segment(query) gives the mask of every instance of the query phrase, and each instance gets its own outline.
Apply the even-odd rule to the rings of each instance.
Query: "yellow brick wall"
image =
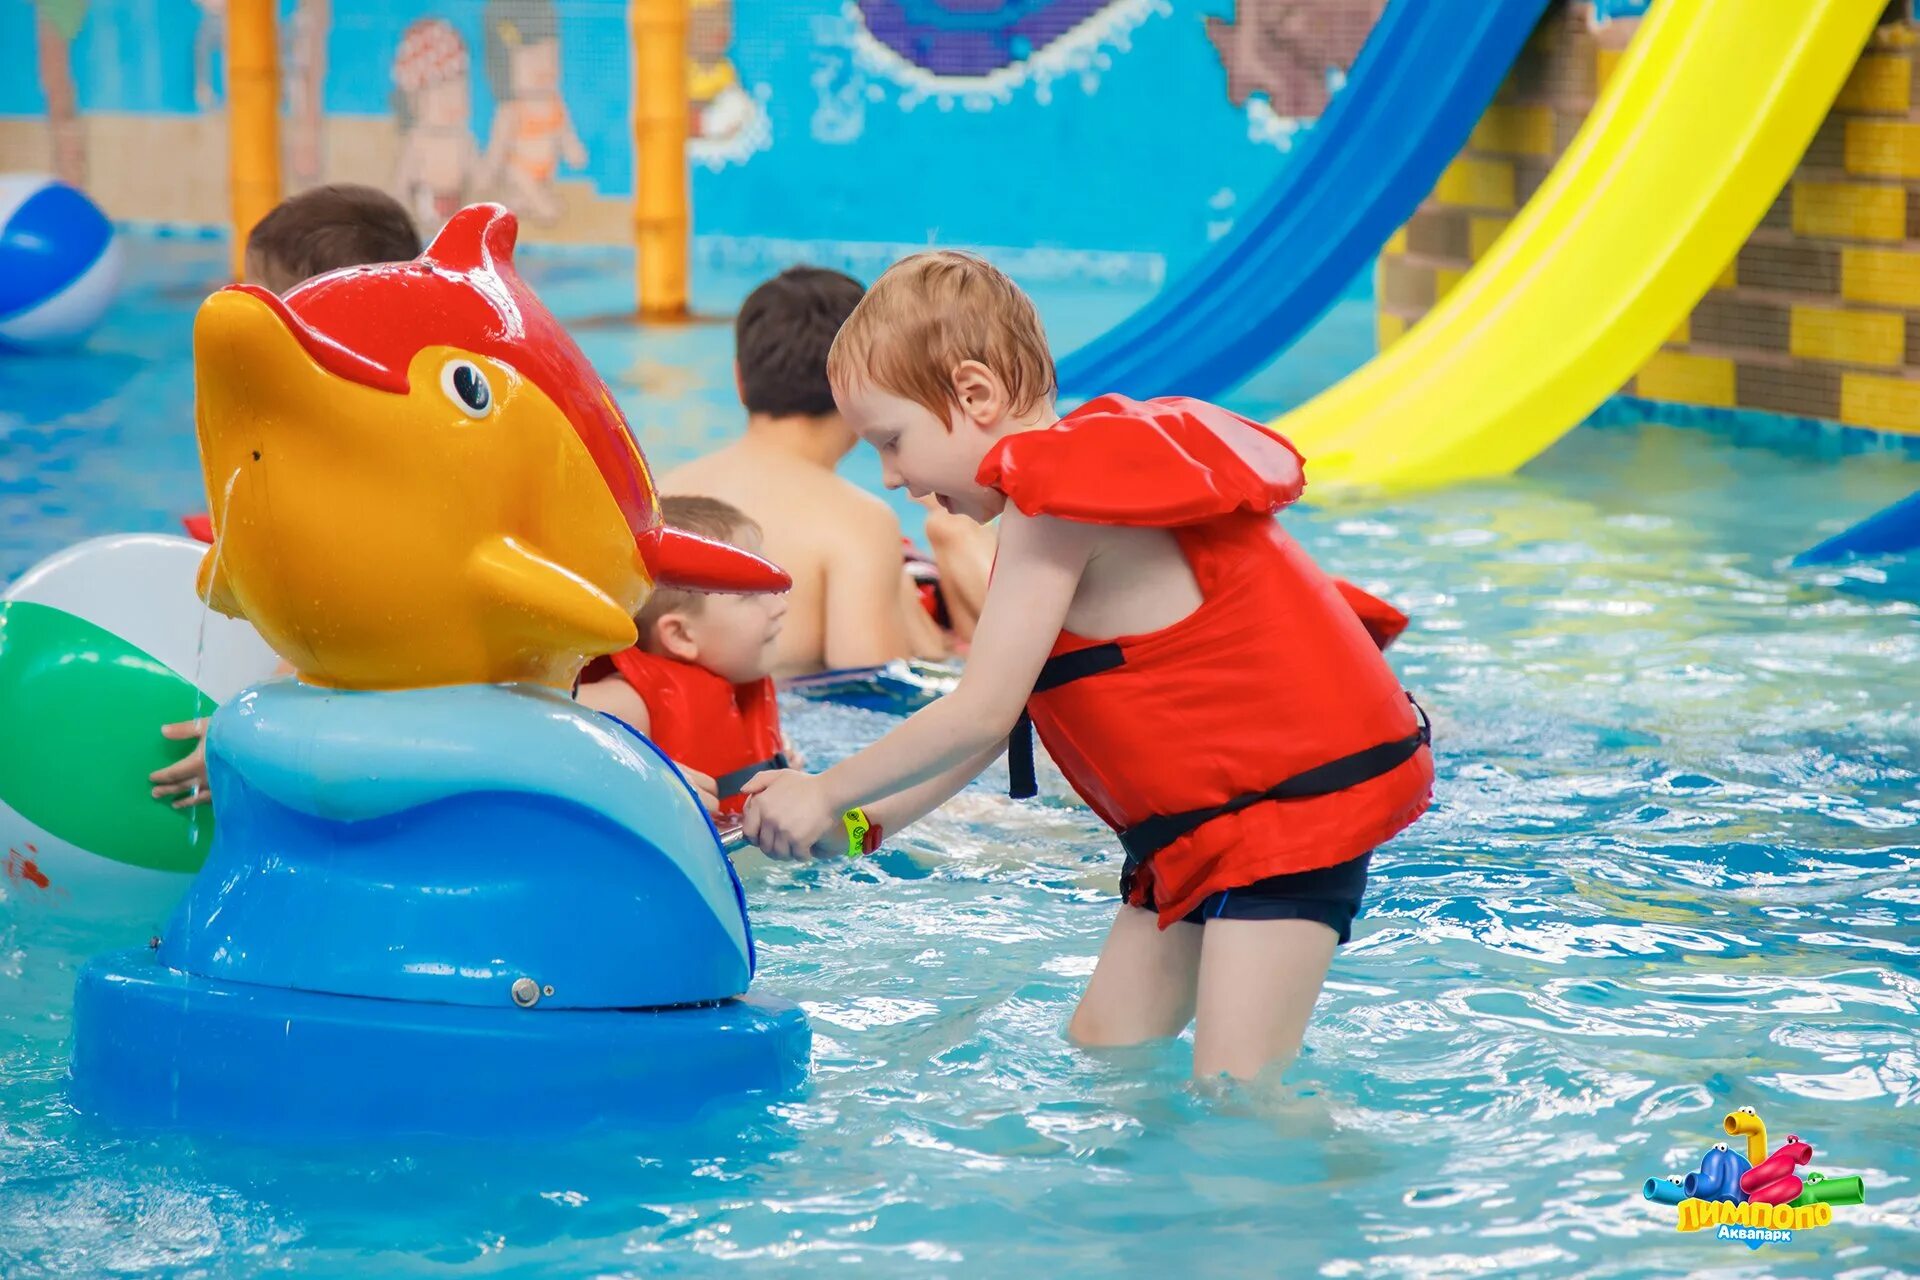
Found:
[[[1920,108],[1914,88],[1918,29],[1907,23],[1881,29],[1863,55],[1781,197],[1706,296],[1623,390],[1652,398],[1816,417],[1897,432],[1920,433]],[[1389,241],[1380,260],[1378,340],[1384,349],[1447,294],[1491,247],[1578,129],[1595,96],[1616,68],[1636,24],[1618,21],[1595,27],[1578,1],[1554,6],[1473,135],[1412,220]]]
[[[1504,210],[1513,209],[1515,202],[1515,176],[1513,164],[1503,160],[1463,157],[1454,161],[1443,174],[1431,198],[1444,205],[1468,208]]]
[[[1920,253],[1844,245],[1840,250],[1841,266],[1841,295],[1846,300],[1859,303],[1897,307],[1920,311]]]

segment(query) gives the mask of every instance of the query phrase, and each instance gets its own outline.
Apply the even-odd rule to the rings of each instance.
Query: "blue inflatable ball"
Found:
[[[67,184],[39,175],[0,175],[0,348],[33,351],[73,344],[84,338],[112,302],[120,276],[120,253],[110,221],[86,195]]]

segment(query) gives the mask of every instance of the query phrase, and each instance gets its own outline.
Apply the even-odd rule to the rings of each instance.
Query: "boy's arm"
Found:
[[[887,835],[900,832],[946,803],[991,764],[1006,748],[1004,737],[948,771],[904,791],[896,793],[865,807],[869,819]]]
[[[745,830],[756,845],[776,856],[799,856],[809,851],[846,809],[912,790],[972,761],[1003,742],[1014,725],[1063,626],[1094,540],[1092,527],[1045,517],[1024,517],[1010,511],[1003,519],[1000,563],[986,599],[969,662],[956,690],[919,711],[879,741],[816,777],[792,773],[761,775],[744,789],[754,797],[747,807]]]
[[[874,666],[912,654],[903,614],[901,582],[902,566],[901,533],[897,517],[885,507],[848,504],[838,537],[830,548],[824,567],[825,582],[823,660],[828,669]]]
[[[925,782],[864,807],[870,823],[886,837],[894,836],[937,809],[961,791],[1004,751],[1006,744],[1000,741],[962,764]],[[847,841],[842,824],[835,823],[811,850],[815,858],[832,858],[847,855]]]
[[[617,676],[580,684],[575,701],[590,709],[615,716],[643,735],[651,733],[651,719],[645,700],[623,679]]]
[[[625,680],[616,676],[580,685],[575,701],[589,709],[612,715],[643,735],[651,735],[650,713],[644,700]],[[673,762],[693,788],[705,809],[710,813],[717,813],[719,808],[717,785],[712,777],[677,761]]]

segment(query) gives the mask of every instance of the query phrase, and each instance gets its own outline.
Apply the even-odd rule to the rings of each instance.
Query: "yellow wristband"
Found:
[[[882,830],[879,825],[872,823],[863,809],[856,807],[844,812],[843,821],[848,840],[846,857],[856,859],[877,849],[882,837]]]

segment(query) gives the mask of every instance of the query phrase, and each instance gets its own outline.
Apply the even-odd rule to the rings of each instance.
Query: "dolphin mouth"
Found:
[[[726,543],[718,542],[664,525],[657,525],[636,536],[636,553],[641,563],[658,586],[721,594],[752,594],[787,591],[791,585],[789,574],[763,558]]]
[[[203,309],[216,324],[241,303],[238,298],[245,297],[265,307],[279,323],[299,344],[313,362],[334,376],[368,387],[397,394],[406,394],[409,388],[405,369],[392,369],[347,348],[328,335],[311,327],[295,314],[279,296],[257,285],[241,284],[224,287],[209,298]]]

